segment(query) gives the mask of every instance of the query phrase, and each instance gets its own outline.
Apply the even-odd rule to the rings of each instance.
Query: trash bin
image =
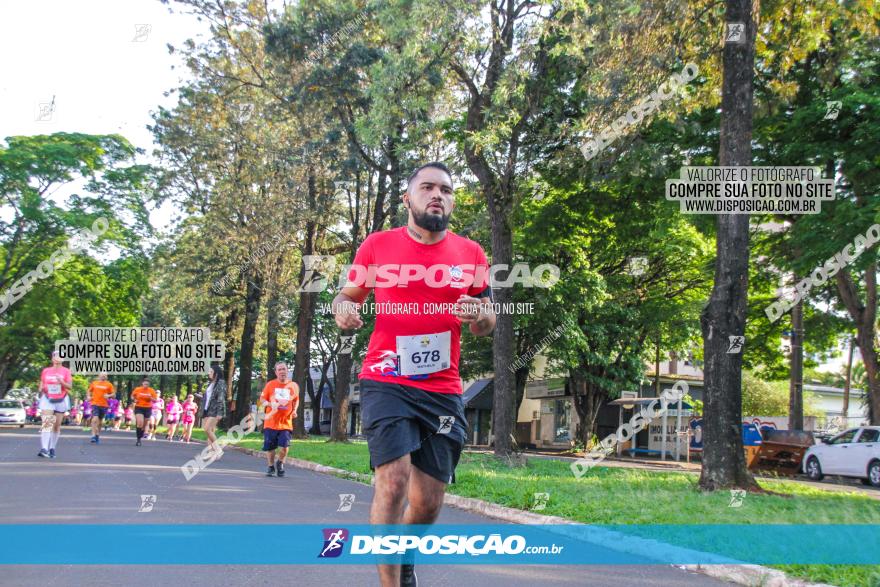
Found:
[[[793,430],[765,430],[762,434],[762,441],[758,453],[748,468],[757,471],[774,472],[781,475],[793,476],[799,473],[804,454],[815,442],[813,435],[809,431]]]

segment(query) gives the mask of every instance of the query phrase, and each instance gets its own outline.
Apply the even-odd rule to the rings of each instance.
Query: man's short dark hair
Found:
[[[449,169],[446,165],[440,162],[429,162],[415,169],[409,177],[407,181],[407,190],[409,190],[409,186],[419,173],[421,171],[427,168],[435,168],[440,170],[446,173],[451,179],[452,177],[451,171]]]

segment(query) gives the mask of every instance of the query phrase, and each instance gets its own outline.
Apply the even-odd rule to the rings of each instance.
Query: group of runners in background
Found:
[[[141,385],[132,390],[130,400],[123,408],[114,385],[108,379],[106,373],[101,373],[96,380],[91,382],[85,399],[71,399],[72,377],[57,352],[52,352],[52,365],[42,370],[40,382],[40,394],[27,409],[28,421],[41,423],[41,448],[37,456],[48,458],[56,458],[56,448],[62,425],[66,420],[76,425],[91,427],[91,443],[99,444],[101,430],[120,430],[124,424],[126,431],[134,424],[136,432],[136,445],[140,446],[143,438],[155,440],[158,428],[163,422],[167,426],[166,439],[172,441],[179,430],[178,441],[190,442],[199,407],[192,393],[182,402],[172,394],[163,399],[160,392],[150,387],[149,378],[143,378]],[[212,373],[212,387],[217,375]]]
[[[123,410],[114,385],[107,379],[107,373],[101,373],[89,386],[86,400],[71,399],[72,377],[57,352],[52,352],[52,366],[43,369],[40,381],[40,395],[28,408],[28,418],[33,422],[41,421],[41,449],[37,456],[54,459],[62,423],[69,417],[75,425],[91,426],[91,443],[99,444],[101,431],[109,429],[120,430],[124,419],[125,428],[129,429],[134,424],[136,435],[136,446],[141,446],[143,439],[156,439],[158,428],[163,422],[167,428],[165,439],[173,442],[179,430],[178,439],[188,443],[200,409],[192,393],[181,403],[174,394],[162,398],[159,391],[151,387],[149,377],[143,377],[140,385],[131,390],[130,401]],[[264,436],[264,449],[267,453],[269,476],[284,476],[284,460],[289,446],[292,424],[299,401],[298,387],[290,380],[286,364],[279,362],[275,367],[276,379],[268,382],[260,397],[260,403],[265,409],[262,425]],[[213,365],[211,371],[210,381],[202,396],[201,423],[210,444],[217,443],[216,427],[226,414],[227,384],[221,367]]]

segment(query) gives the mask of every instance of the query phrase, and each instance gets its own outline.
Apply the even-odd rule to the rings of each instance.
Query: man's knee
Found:
[[[381,492],[400,501],[405,497],[409,480],[411,466],[408,455],[404,457],[376,467],[376,489]]]
[[[446,492],[446,484],[417,469],[413,473],[413,478],[410,484],[408,498],[410,507],[418,511],[421,517],[432,518],[437,516],[443,506],[443,497]]]
[[[429,491],[410,492],[408,499],[410,507],[416,512],[417,517],[426,520],[434,520],[438,517],[443,505],[443,497],[444,493],[442,489],[439,492],[433,489]]]

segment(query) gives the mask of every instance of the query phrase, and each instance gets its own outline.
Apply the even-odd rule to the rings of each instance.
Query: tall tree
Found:
[[[742,353],[728,353],[731,337],[741,337],[745,335],[748,288],[749,240],[749,216],[745,214],[718,215],[717,222],[715,281],[712,293],[701,317],[704,346],[704,448],[700,481],[701,489],[710,491],[730,487],[753,489],[759,488],[746,465],[740,428],[742,412]],[[743,23],[744,43],[726,42],[723,49],[723,69],[719,163],[723,166],[750,166],[756,29],[757,25],[752,10],[752,0],[726,0],[726,23]]]
[[[0,296],[0,398],[15,381],[31,382],[45,363],[55,340],[66,338],[71,326],[137,325],[140,312],[140,296],[149,264],[142,240],[152,234],[146,203],[153,199],[153,170],[134,161],[136,149],[120,135],[91,135],[79,133],[58,133],[51,135],[6,138],[6,144],[0,148]],[[58,204],[52,193],[78,180],[83,182],[82,188]],[[110,243],[119,249],[119,258],[110,262],[99,262],[97,252],[106,252]],[[93,228],[98,232],[91,243],[74,235]],[[70,254],[59,257],[57,251],[70,250]]]

